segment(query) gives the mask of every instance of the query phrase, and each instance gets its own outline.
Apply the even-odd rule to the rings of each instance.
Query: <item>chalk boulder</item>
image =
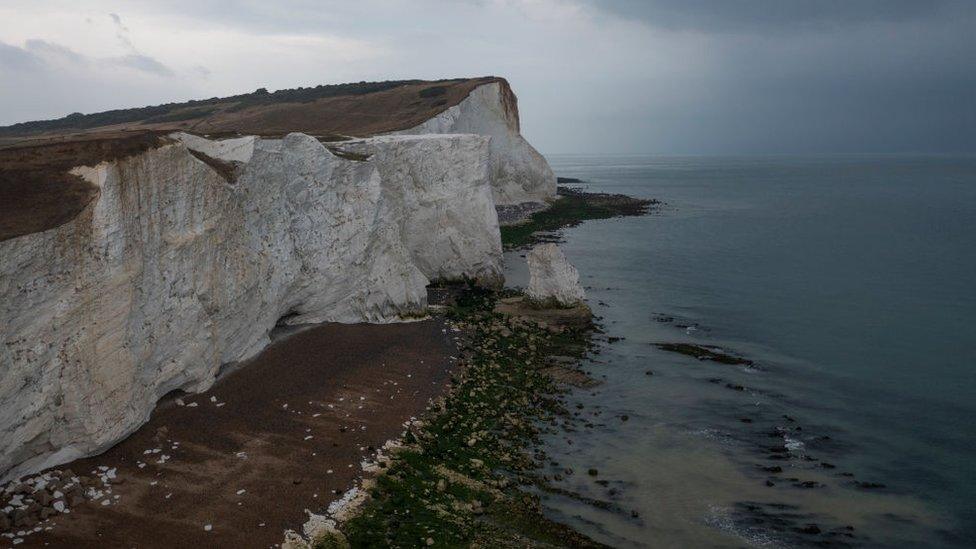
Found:
[[[534,247],[527,255],[527,259],[530,277],[529,287],[527,293],[530,300],[540,305],[566,307],[573,307],[581,304],[585,297],[585,293],[579,282],[578,271],[566,258],[556,244],[546,243]]]

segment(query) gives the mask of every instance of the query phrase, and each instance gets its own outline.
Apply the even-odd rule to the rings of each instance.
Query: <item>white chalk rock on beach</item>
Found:
[[[572,307],[580,304],[586,296],[579,282],[578,270],[568,261],[563,253],[556,244],[546,243],[534,247],[526,256],[529,270],[530,278],[527,294],[530,299],[535,302],[549,305],[553,304],[564,307]]]

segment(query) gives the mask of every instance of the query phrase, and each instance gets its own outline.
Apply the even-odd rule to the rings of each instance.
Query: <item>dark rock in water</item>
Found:
[[[608,336],[607,341],[612,344],[622,340],[626,338],[613,336]]]
[[[633,518],[637,518],[639,517],[639,513],[635,510],[632,510],[631,513],[631,517]]]
[[[710,348],[699,345],[687,343],[658,343],[654,346],[662,350],[686,355],[702,361],[709,361],[732,365],[741,365],[749,367],[753,366],[754,362],[748,359],[732,355],[717,348]]]
[[[822,468],[829,469],[834,469],[836,466],[830,463],[826,462],[821,462],[820,465]]]
[[[803,481],[794,484],[794,486],[802,488],[818,488],[824,486],[820,483],[815,481]]]
[[[750,418],[748,418],[742,417],[744,418],[739,418],[738,420],[743,423],[751,423],[754,421]]]
[[[804,534],[816,535],[821,533],[821,529],[815,524],[808,524],[803,527],[795,529],[796,531]]]
[[[782,473],[784,469],[780,466],[766,466],[762,468],[764,471],[772,473]]]
[[[567,177],[557,177],[557,183],[569,184],[572,183],[582,183],[583,181],[577,178]]]
[[[629,416],[625,415],[621,415],[623,416],[620,416],[621,421],[625,421],[625,422],[629,420]]]
[[[654,316],[654,320],[661,323],[670,323],[675,321],[675,318],[672,316],[659,314]]]
[[[775,486],[775,483],[771,480],[767,479],[765,482],[765,485],[769,487],[771,487]]]
[[[854,483],[858,487],[864,489],[874,489],[885,488],[886,486],[885,484],[872,482],[858,481]]]
[[[738,391],[744,391],[745,387],[741,385],[737,384],[727,383],[726,386],[727,388],[732,389]]]
[[[597,476],[598,474],[598,470],[594,468],[590,468],[589,470],[588,468],[588,474],[591,476]]]
[[[653,372],[649,370],[645,372],[645,375],[650,376],[654,375],[653,374]]]

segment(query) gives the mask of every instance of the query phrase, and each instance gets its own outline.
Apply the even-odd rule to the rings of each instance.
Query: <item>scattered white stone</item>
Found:
[[[211,529],[213,528],[211,524],[207,524],[203,526],[203,529],[208,532],[213,530]]]
[[[199,403],[193,402],[186,404],[186,407],[197,407]]]
[[[66,509],[65,502],[60,500],[54,502],[52,506],[56,511],[60,513],[64,513],[65,509]]]
[[[237,495],[241,495],[245,493],[246,493],[246,489],[241,489],[236,492]]]

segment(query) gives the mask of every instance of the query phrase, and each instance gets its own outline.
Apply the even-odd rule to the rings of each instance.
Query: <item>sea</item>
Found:
[[[546,470],[559,489],[539,493],[549,516],[613,547],[976,547],[976,156],[804,156],[736,157],[624,155],[547,155],[556,175],[581,179],[582,189],[661,200],[650,215],[591,221],[558,232],[562,250],[579,271],[589,302],[604,332],[583,367],[601,384],[573,391],[565,398],[575,417],[568,430],[545,436]],[[752,362],[737,365],[703,360],[658,348],[666,343],[688,343]],[[524,249],[505,254],[509,285],[527,285]]]

